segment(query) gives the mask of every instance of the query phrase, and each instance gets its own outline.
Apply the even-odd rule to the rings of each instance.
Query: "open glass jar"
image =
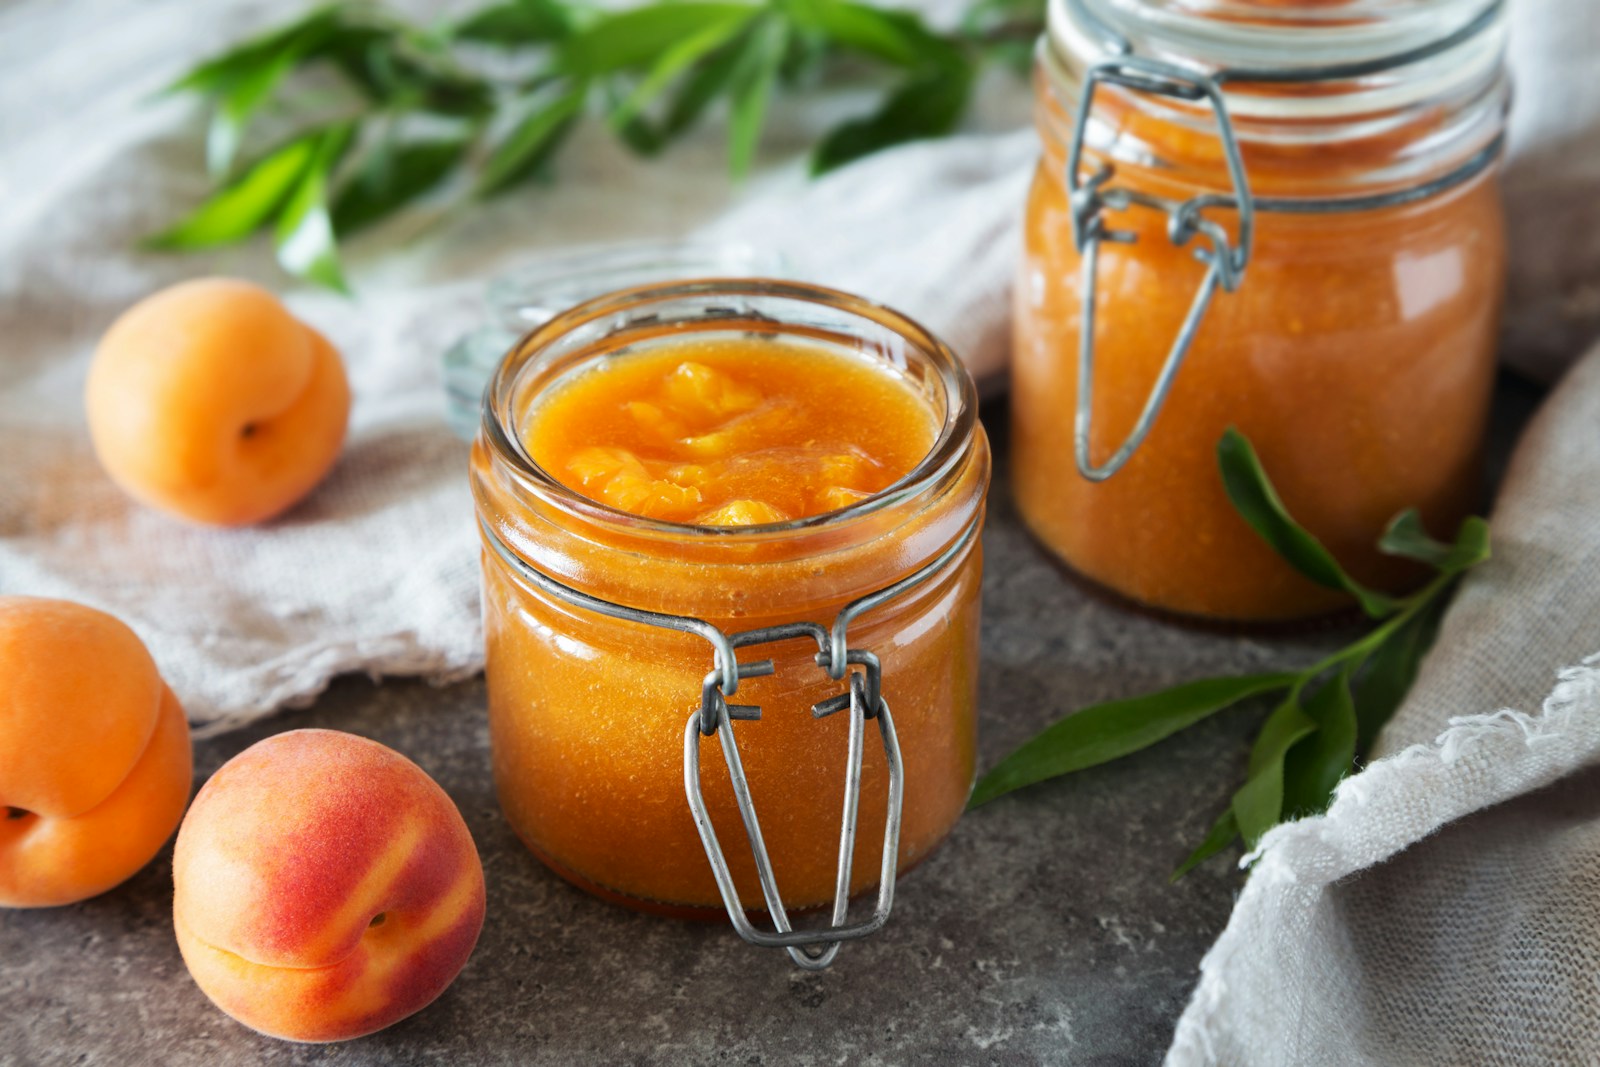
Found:
[[[895,871],[924,857],[960,817],[974,777],[981,525],[990,464],[971,379],[951,351],[913,322],[887,309],[830,290],[776,282],[721,279],[633,289],[588,302],[535,329],[505,358],[490,386],[471,467],[482,535],[491,745],[496,786],[509,822],[531,850],[562,876],[603,897],[648,910],[701,916],[721,907],[748,940],[785,947],[804,966],[825,966],[841,940],[871,932],[887,917]],[[685,525],[646,518],[598,503],[565,486],[531,458],[522,433],[530,411],[577,374],[690,338],[794,341],[864,360],[900,378],[926,406],[934,445],[909,475],[848,508],[781,523],[738,527]],[[787,910],[831,903],[833,925],[816,932],[790,931]],[[874,918],[849,926],[845,901],[876,883],[880,890]],[[837,419],[873,418],[840,394]],[[755,930],[745,910],[768,910],[773,930]]]
[[[1149,608],[1212,619],[1272,621],[1322,614],[1345,600],[1290,570],[1233,512],[1216,469],[1216,444],[1230,424],[1250,438],[1287,506],[1358,578],[1381,587],[1405,586],[1414,573],[1373,548],[1387,521],[1414,505],[1430,528],[1447,535],[1475,502],[1506,253],[1495,171],[1507,107],[1502,0],[1053,0],[1036,76],[1044,150],[1027,206],[1024,258],[1017,293],[1013,402],[1015,485],[1022,516],[1041,541],[1083,577]]]

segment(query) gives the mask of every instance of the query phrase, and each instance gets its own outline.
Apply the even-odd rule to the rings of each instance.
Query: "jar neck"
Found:
[[[1428,184],[1493,151],[1502,137],[1509,102],[1503,9],[1498,0],[1420,0],[1407,4],[1354,0],[1345,4],[1268,5],[1247,0],[1051,0],[1049,32],[1041,46],[1037,68],[1040,130],[1053,157],[1064,159],[1087,75],[1096,65],[1129,54],[1169,63],[1217,83],[1256,196],[1315,199],[1373,196]],[[1180,190],[1227,193],[1229,186],[1217,117],[1206,104],[1101,82],[1097,86],[1084,142],[1090,156]]]
[[[970,378],[954,354],[919,325],[893,312],[832,290],[767,281],[717,279],[625,291],[580,306],[527,335],[504,361],[486,397],[483,428],[474,449],[473,486],[481,523],[525,564],[579,592],[644,610],[702,617],[781,616],[820,618],[840,603],[874,592],[935,559],[980,520],[990,464]],[[929,453],[905,478],[849,508],[784,523],[746,527],[702,527],[643,518],[594,501],[560,483],[530,458],[521,442],[520,423],[540,397],[592,363],[624,351],[712,334],[803,340],[809,344],[840,347],[882,362],[925,399],[939,432]],[[839,418],[872,417],[840,397]]]

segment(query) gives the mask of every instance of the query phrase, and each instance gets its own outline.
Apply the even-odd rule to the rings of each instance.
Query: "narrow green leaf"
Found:
[[[1433,643],[1439,622],[1449,601],[1447,597],[1437,596],[1420,610],[1418,614],[1392,634],[1373,652],[1357,680],[1353,694],[1357,731],[1357,752],[1366,753],[1405,698],[1415,680],[1422,659]]]
[[[219,246],[243,240],[267,222],[296,188],[307,166],[315,156],[320,135],[313,133],[296,138],[268,154],[233,182],[207,199],[186,218],[170,229],[147,240],[145,247],[162,250],[192,250]]]
[[[1285,757],[1283,809],[1286,817],[1295,818],[1319,813],[1325,810],[1339,781],[1351,772],[1356,751],[1358,726],[1350,685],[1355,662],[1348,662],[1337,674],[1303,702],[1304,713],[1316,724],[1316,730],[1293,746]]]
[[[1303,711],[1295,694],[1291,694],[1267,719],[1257,737],[1250,756],[1247,781],[1233,794],[1232,811],[1247,845],[1253,848],[1259,837],[1280,820],[1283,808],[1285,758],[1291,746],[1315,729],[1316,725]]]
[[[1175,883],[1200,864],[1225,848],[1239,835],[1239,828],[1231,806],[1215,822],[1202,842],[1169,877],[1169,881]]]
[[[624,70],[644,68],[654,64],[660,56],[686,38],[712,25],[749,16],[758,9],[750,4],[712,0],[683,0],[683,2],[661,3],[606,14],[559,46],[556,61],[559,69],[579,78],[591,78]]]
[[[692,71],[683,81],[668,108],[662,127],[662,134],[668,138],[677,136],[696,122],[713,99],[728,89],[736,72],[740,67],[746,50],[757,46],[755,35],[748,34],[731,42]]]
[[[368,156],[352,179],[336,196],[332,211],[332,221],[337,235],[345,236],[378,222],[436,186],[460,163],[471,140],[464,135],[379,145]]]
[[[1378,618],[1391,614],[1397,605],[1393,599],[1363,586],[1347,575],[1322,544],[1290,517],[1247,438],[1231,426],[1218,444],[1218,459],[1225,488],[1235,508],[1250,526],[1287,562],[1299,572],[1324,587],[1343,590],[1354,596],[1368,616]]]
[[[798,91],[813,88],[820,84],[830,55],[831,43],[821,31],[813,27],[792,25],[789,42],[779,76],[785,86]]]
[[[341,292],[349,292],[339,261],[335,235],[329,211],[327,191],[329,177],[351,139],[353,131],[350,125],[342,124],[326,130],[318,139],[313,157],[306,167],[296,188],[278,218],[275,228],[275,242],[279,264],[289,273]]]
[[[969,66],[951,70],[937,70],[929,74],[914,77],[887,96],[877,112],[866,118],[846,122],[828,134],[815,150],[812,159],[812,173],[823,173],[883,149],[909,141],[945,135],[954,128],[966,108],[971,91],[973,71]]]
[[[616,136],[631,150],[644,157],[652,157],[661,151],[669,139],[664,131],[641,115],[635,115],[620,124],[612,122],[611,127]],[[605,109],[609,115],[621,106],[624,97],[623,88],[616,79],[607,81],[603,91],[606,98]]]
[[[1289,687],[1297,679],[1295,674],[1277,673],[1197,680],[1152,694],[1094,705],[1060,719],[1003,759],[976,785],[970,804],[976,806],[1012,791],[1040,781],[1114,760],[1147,747],[1224,709],[1253,696]]]
[[[430,37],[398,27],[359,26],[343,28],[321,48],[342,73],[373,102],[395,110],[421,110],[454,117],[476,118],[489,114],[494,108],[493,90],[484,79],[458,66]]]
[[[291,47],[280,52],[266,56],[251,68],[244,71],[219,93],[208,132],[206,144],[207,169],[215,177],[221,177],[231,169],[248,125],[277,86],[299,59],[298,51]]]
[[[683,72],[702,58],[726,43],[748,26],[752,19],[752,12],[747,11],[730,18],[709,23],[661,53],[647,75],[609,116],[614,129],[622,129]]]
[[[479,179],[477,195],[488,196],[500,192],[537,170],[549,160],[582,111],[588,92],[588,83],[578,83],[532,109],[492,152]]]
[[[614,132],[624,144],[637,154],[644,157],[652,157],[659,153],[666,145],[668,139],[662,130],[641,118],[635,117],[619,127],[614,128]]]
[[[291,48],[303,51],[308,42],[332,27],[339,18],[341,4],[328,4],[313,9],[299,19],[238,44],[232,48],[197,65],[178,78],[163,91],[167,93],[190,92],[213,94],[221,91],[246,73],[259,67],[263,60]]]
[[[753,44],[745,54],[746,61],[736,73],[731,89],[732,107],[729,123],[729,171],[737,181],[747,174],[755,156],[769,100],[786,47],[787,25],[778,19],[768,19],[755,29]]]
[[[800,26],[816,29],[834,45],[869,55],[896,66],[913,67],[929,62],[950,48],[948,43],[926,29],[918,18],[907,13],[889,11],[868,4],[837,0],[793,0],[792,11]]]
[[[1379,543],[1379,548],[1386,553],[1423,562],[1446,574],[1458,573],[1488,559],[1490,555],[1489,532],[1487,523],[1479,517],[1468,517],[1460,527],[1454,544],[1445,544],[1430,537],[1424,529],[1419,511],[1409,508],[1397,516],[1390,524]]]
[[[566,5],[555,0],[510,0],[480,10],[455,25],[451,32],[455,38],[506,47],[514,47],[562,40],[571,35],[577,24],[576,16]]]

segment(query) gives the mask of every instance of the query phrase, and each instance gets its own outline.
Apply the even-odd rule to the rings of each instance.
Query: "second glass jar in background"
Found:
[[[1230,425],[1252,440],[1287,506],[1361,580],[1394,588],[1414,575],[1373,546],[1394,514],[1415,505],[1435,534],[1448,537],[1477,500],[1480,450],[1490,396],[1505,253],[1495,168],[1508,100],[1501,5],[1493,0],[1406,5],[1360,0],[1338,5],[1240,0],[1201,8],[1159,0],[1053,0],[1036,76],[1044,151],[1028,202],[1017,302],[1012,400],[1016,497],[1026,522],[1043,543],[1087,579],[1149,608],[1212,619],[1272,621],[1326,613],[1345,601],[1290,570],[1233,512],[1217,472],[1216,444]],[[1114,456],[1133,432],[1212,267],[1196,250],[1238,269],[1220,278],[1147,435],[1116,473]],[[1074,455],[1087,244],[1098,243],[1088,416],[1081,455]],[[1076,112],[1094,79],[1074,197],[1068,175]],[[1230,171],[1227,132],[1236,137],[1244,185]],[[1245,190],[1254,204],[1253,233],[1240,225]]]
[[[785,278],[787,263],[776,250],[744,245],[685,239],[574,246],[547,250],[491,281],[485,289],[486,321],[457,340],[443,355],[442,366],[447,420],[458,436],[470,442],[478,432],[485,389],[502,359],[521,336],[580,303],[626,288],[703,277]]]

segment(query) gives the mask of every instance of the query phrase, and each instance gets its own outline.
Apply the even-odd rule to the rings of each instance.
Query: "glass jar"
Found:
[[[965,806],[974,777],[981,526],[990,459],[970,377],[949,349],[909,319],[839,292],[788,283],[720,279],[629,290],[586,303],[535,329],[506,357],[489,388],[471,477],[484,541],[483,578],[492,761],[499,797],[510,824],[533,852],[559,874],[604,898],[647,910],[698,916],[723,907],[748,938],[745,909],[768,909],[779,934],[787,928],[786,910],[834,903],[837,928],[848,896],[880,883],[878,924],[887,910],[894,872],[920,860],[943,839]],[[701,527],[647,519],[597,503],[566,487],[530,459],[517,427],[548,392],[598,362],[702,337],[801,341],[872,361],[902,378],[925,403],[937,438],[922,463],[890,487],[844,510],[759,527]],[[871,418],[840,395],[837,418]],[[740,777],[752,803],[740,803]]]
[[[1082,577],[1145,607],[1210,619],[1274,621],[1325,613],[1348,601],[1294,573],[1234,513],[1217,472],[1216,445],[1230,425],[1251,439],[1287,507],[1358,579],[1393,590],[1416,580],[1409,566],[1374,549],[1388,520],[1416,506],[1431,530],[1446,536],[1476,502],[1506,255],[1496,172],[1508,99],[1501,0],[1053,0],[1035,75],[1043,152],[1026,209],[1024,255],[1016,296],[1013,414],[1015,487],[1021,513],[1036,537]]]
[[[443,355],[442,366],[447,421],[458,436],[470,442],[478,430],[485,387],[507,351],[523,334],[580,303],[623,288],[701,277],[784,277],[788,274],[785,258],[775,250],[744,245],[685,239],[577,246],[548,250],[489,282],[483,295],[488,319],[457,340]]]

